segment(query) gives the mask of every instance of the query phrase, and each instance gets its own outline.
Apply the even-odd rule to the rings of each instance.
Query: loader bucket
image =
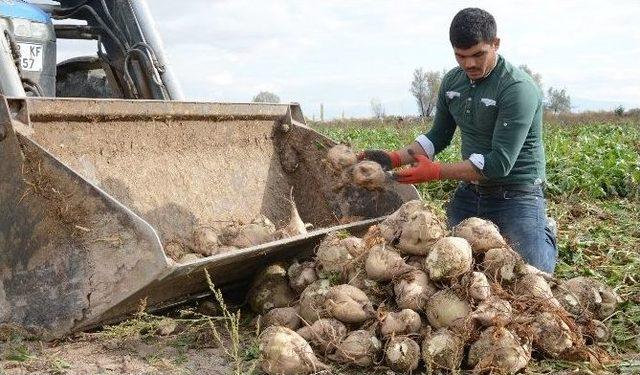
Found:
[[[327,150],[335,143],[306,126],[299,105],[263,104],[234,104],[84,99],[0,98],[0,298],[0,323],[16,324],[50,338],[120,320],[141,308],[158,309],[209,293],[204,274],[206,268],[217,288],[246,284],[258,269],[273,261],[308,255],[329,231],[342,229],[358,233],[399,207],[403,202],[418,198],[415,188],[392,183],[377,192],[338,184],[338,177],[323,162]],[[303,221],[314,225],[310,233],[199,259],[182,265],[165,254],[168,243],[191,243],[196,228],[226,221],[249,221],[261,213],[278,225],[288,222],[291,190]]]

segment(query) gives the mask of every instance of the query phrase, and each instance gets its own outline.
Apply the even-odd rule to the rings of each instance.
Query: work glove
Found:
[[[393,151],[389,152],[382,150],[367,150],[360,152],[357,156],[360,161],[364,160],[368,160],[376,162],[382,166],[383,170],[388,171],[396,168],[401,166],[401,159],[400,155],[397,151]]]
[[[412,167],[395,172],[394,175],[395,180],[404,184],[412,184],[438,180],[441,178],[441,167],[440,163],[431,161],[427,156],[413,154],[415,153],[410,152],[411,156],[416,160]]]

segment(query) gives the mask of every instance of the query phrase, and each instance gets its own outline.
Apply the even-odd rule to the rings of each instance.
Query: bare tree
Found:
[[[383,119],[385,115],[385,108],[383,104],[381,102],[379,98],[372,98],[370,102],[371,110],[374,117],[379,119]]]
[[[411,94],[413,95],[417,102],[419,114],[420,116],[424,116],[426,112],[425,103],[427,95],[427,89],[426,74],[421,67],[414,70],[413,79],[410,90]]]
[[[550,87],[547,92],[546,102],[545,105],[545,109],[552,111],[555,114],[567,112],[570,112],[571,108],[571,100],[565,89],[559,90]]]
[[[441,85],[443,76],[440,72],[434,71],[428,71],[427,74],[428,98],[427,104],[427,109],[426,114],[429,118],[435,109],[437,100],[438,93]]]
[[[525,64],[524,64],[517,67],[527,73],[530,77],[531,76],[534,81],[538,86],[541,90],[543,86],[542,81],[542,77],[540,73],[535,73]]]
[[[280,103],[280,99],[276,94],[266,91],[260,91],[252,100],[253,102],[270,103]]]
[[[443,75],[441,72],[433,71],[424,71],[421,67],[414,70],[410,91],[416,100],[418,107],[419,113],[421,117],[430,117],[435,108],[438,91],[439,91]]]

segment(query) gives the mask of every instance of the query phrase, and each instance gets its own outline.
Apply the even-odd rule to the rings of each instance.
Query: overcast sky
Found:
[[[525,64],[542,75],[544,87],[566,88],[577,110],[613,108],[621,104],[627,108],[640,106],[640,0],[594,1],[424,1],[354,1],[350,0],[298,1],[275,1],[148,0],[175,71],[188,99],[214,101],[248,101],[261,90],[273,91],[284,101],[300,102],[307,117],[319,116],[320,103],[324,104],[326,117],[357,117],[370,115],[370,99],[376,97],[383,103],[388,114],[416,114],[417,108],[408,90],[414,69],[439,70],[456,66],[448,38],[449,23],[457,11],[470,5],[489,10],[497,20],[502,55],[516,65]]]

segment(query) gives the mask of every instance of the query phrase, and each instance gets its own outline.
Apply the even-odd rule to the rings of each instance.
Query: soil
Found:
[[[178,338],[170,336],[160,339],[127,338],[122,340],[106,340],[98,334],[84,334],[78,337],[60,342],[45,343],[36,341],[14,343],[0,342],[0,351],[3,355],[0,365],[0,374],[12,375],[33,374],[67,374],[71,375],[98,374],[193,374],[216,375],[230,374],[234,372],[233,364],[229,361],[222,348],[208,347],[189,348],[187,344]]]

